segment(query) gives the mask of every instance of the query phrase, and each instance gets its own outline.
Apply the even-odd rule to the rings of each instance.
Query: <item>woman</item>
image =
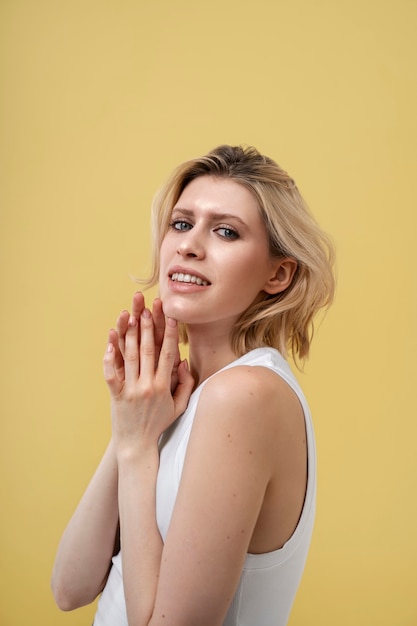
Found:
[[[251,148],[221,146],[208,154],[179,166],[155,200],[153,212],[155,241],[153,273],[149,284],[159,283],[159,297],[149,311],[140,292],[134,295],[131,315],[122,311],[115,330],[110,331],[103,372],[111,395],[112,440],[60,543],[51,584],[59,607],[68,610],[87,604],[102,592],[93,626],[282,626],[286,624],[308,553],[315,511],[315,447],[308,405],[285,359],[288,347],[296,359],[304,359],[309,353],[313,316],[333,300],[332,247],[309,213],[292,179],[275,162]],[[178,340],[188,342],[190,365],[179,357]]]

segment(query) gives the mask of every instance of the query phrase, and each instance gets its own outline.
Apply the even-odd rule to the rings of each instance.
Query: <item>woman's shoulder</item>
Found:
[[[253,392],[258,391],[269,392],[267,390],[276,391],[276,386],[281,381],[274,370],[264,365],[252,364],[241,362],[234,365],[235,366],[223,369],[218,372],[208,380],[201,394],[213,396],[213,394],[227,394],[227,396],[240,395],[246,395],[249,391]]]
[[[292,386],[297,386],[298,384],[288,362],[277,349],[265,346],[254,349],[246,353],[230,363],[214,375],[217,376],[228,370],[237,369],[238,373],[242,373],[242,366],[255,367],[261,367],[272,371],[282,378]]]
[[[295,410],[299,410],[299,402],[293,387],[288,384],[287,376],[289,369],[284,359],[277,351],[270,349],[257,349],[234,362],[232,366],[227,367],[219,371],[208,380],[201,392],[199,403],[199,413],[233,417],[240,422],[246,418],[252,421],[254,417],[264,422],[275,421],[282,415],[287,415]]]
[[[222,392],[226,391],[230,394],[242,392],[248,387],[257,389],[266,392],[271,391],[274,395],[278,393],[281,386],[284,391],[289,383],[292,388],[298,384],[287,361],[275,348],[261,347],[250,351],[229,364],[211,376],[205,383],[206,394],[212,394],[217,391]]]

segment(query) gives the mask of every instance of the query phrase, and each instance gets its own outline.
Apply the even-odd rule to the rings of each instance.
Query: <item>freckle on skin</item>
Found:
[[[249,454],[251,455],[252,454],[252,450],[249,450]]]

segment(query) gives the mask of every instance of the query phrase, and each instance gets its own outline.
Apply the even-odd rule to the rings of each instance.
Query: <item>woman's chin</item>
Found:
[[[183,306],[176,305],[168,298],[166,301],[162,300],[163,304],[163,309],[165,316],[172,318],[176,320],[181,323],[187,323],[187,314]]]

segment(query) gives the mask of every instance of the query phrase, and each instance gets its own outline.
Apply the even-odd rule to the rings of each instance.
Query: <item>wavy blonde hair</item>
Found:
[[[274,295],[265,294],[256,299],[241,315],[233,329],[231,339],[232,348],[238,356],[258,347],[267,346],[276,347],[285,357],[289,349],[296,363],[308,356],[314,329],[313,320],[319,310],[327,308],[334,298],[335,283],[333,271],[334,249],[330,239],[321,229],[309,211],[292,178],[271,159],[262,155],[253,147],[235,147],[223,145],[214,149],[204,156],[190,160],[178,166],[154,199],[152,211],[153,245],[153,262],[151,275],[147,281],[138,281],[150,287],[158,283],[160,259],[159,253],[162,241],[168,229],[172,210],[185,187],[193,180],[202,176],[211,176],[230,179],[247,188],[256,198],[268,234],[270,254],[274,257],[291,257],[297,261],[297,268],[290,286],[282,292]],[[182,324],[180,329],[182,342],[187,343],[186,327]]]

